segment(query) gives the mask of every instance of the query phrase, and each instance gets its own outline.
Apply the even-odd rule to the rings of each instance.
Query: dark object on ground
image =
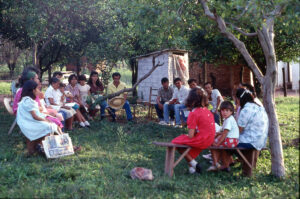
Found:
[[[201,163],[197,163],[196,168],[196,172],[200,174],[202,173],[202,168],[200,164]]]

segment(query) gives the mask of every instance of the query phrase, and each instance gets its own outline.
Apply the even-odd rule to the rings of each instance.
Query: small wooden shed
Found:
[[[184,84],[186,85],[189,78],[189,68],[188,51],[184,50],[176,49],[165,49],[165,50],[153,52],[148,54],[136,57],[138,64],[138,80],[151,70],[152,66],[152,60],[153,56],[160,54],[156,59],[156,64],[158,61],[163,65],[159,67],[146,79],[141,82],[138,87],[138,96],[140,100],[145,101],[149,100],[150,87],[155,88],[161,88],[161,79],[166,76],[169,80],[170,84],[173,84],[173,80],[178,77],[182,79]]]

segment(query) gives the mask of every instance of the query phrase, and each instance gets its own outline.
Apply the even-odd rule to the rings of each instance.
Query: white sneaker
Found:
[[[169,124],[164,121],[160,121],[159,124],[162,125],[167,125]]]
[[[202,155],[202,157],[208,160],[212,160],[212,158],[211,154],[205,154],[207,155]]]
[[[190,174],[194,174],[196,172],[195,168],[191,167],[189,167],[189,172]]]
[[[215,166],[213,165],[209,167],[206,171],[217,171],[219,169]]]
[[[181,125],[176,125],[173,127],[177,128],[181,128]]]
[[[175,124],[174,120],[171,120],[170,123],[170,125],[174,126]]]

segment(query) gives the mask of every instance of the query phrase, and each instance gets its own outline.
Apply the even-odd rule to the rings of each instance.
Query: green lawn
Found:
[[[1,128],[0,153],[0,198],[6,197],[11,198],[299,198],[299,146],[292,146],[292,140],[299,137],[299,98],[277,98],[277,109],[281,130],[283,143],[286,173],[286,177],[282,179],[275,178],[270,173],[271,166],[270,155],[269,151],[263,151],[258,161],[257,168],[252,178],[241,177],[240,165],[236,165],[230,173],[204,173],[200,175],[189,175],[184,160],[175,169],[175,176],[171,179],[165,176],[163,172],[164,168],[165,149],[156,147],[151,144],[152,141],[168,141],[187,130],[161,126],[140,118],[136,124],[111,123],[106,121],[98,121],[92,122],[92,128],[88,130],[81,129],[71,134],[74,145],[81,145],[84,149],[76,155],[54,160],[48,160],[43,157],[26,157],[25,144],[24,139],[16,128],[11,136],[7,136],[8,129],[14,118],[5,113],[4,108],[0,109],[0,124]],[[129,176],[129,171],[136,166],[146,167],[152,169],[155,179],[151,181],[144,181],[132,180]],[[206,161],[199,157],[198,159],[206,170],[209,165]]]
[[[0,95],[6,94],[5,95],[11,94],[10,88],[11,84],[12,83],[4,82],[0,82]]]

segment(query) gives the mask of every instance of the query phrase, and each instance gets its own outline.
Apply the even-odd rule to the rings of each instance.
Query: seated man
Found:
[[[208,95],[209,101],[209,102],[213,107],[211,111],[214,115],[215,123],[219,124],[220,126],[220,117],[218,113],[218,109],[220,105],[223,101],[223,98],[218,89],[213,89],[213,88],[210,82],[207,82],[204,84],[204,88]]]
[[[180,78],[175,78],[174,80],[174,84],[176,87],[174,90],[173,96],[171,100],[167,103],[164,104],[164,123],[162,123],[163,125],[168,124],[169,124],[169,112],[170,110],[174,110],[175,114],[175,127],[180,127],[181,123],[181,119],[180,114],[181,110],[186,108],[185,103],[186,98],[187,98],[189,93],[189,89],[182,85],[182,82]]]
[[[163,87],[159,88],[157,98],[156,100],[157,104],[155,104],[155,108],[159,119],[160,120],[160,124],[164,122],[163,111],[164,103],[169,101],[172,97],[174,92],[172,87],[169,86],[169,82],[168,78],[165,77],[161,79],[161,82],[162,86]],[[170,115],[172,120],[174,120],[174,111],[172,111]]]
[[[116,72],[112,74],[112,76],[113,82],[109,83],[107,89],[107,94],[112,94],[117,92],[126,88],[126,84],[125,83],[120,81],[121,75],[120,73]],[[125,109],[128,121],[132,121],[132,115],[129,103],[126,99],[127,97],[127,93],[123,93],[119,95],[119,97],[123,97],[126,101],[124,105],[123,104],[123,109]],[[114,109],[110,107],[110,108],[112,112],[113,121],[115,121],[116,116],[115,113],[115,109]]]
[[[197,85],[197,83],[196,79],[189,79],[188,82],[190,89],[197,88],[201,88],[201,87]]]

